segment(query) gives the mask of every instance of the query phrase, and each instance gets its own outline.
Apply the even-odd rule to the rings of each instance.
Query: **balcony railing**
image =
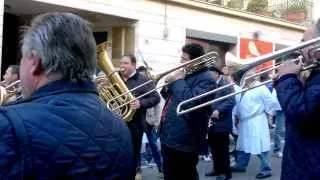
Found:
[[[246,12],[254,13],[265,16],[283,20],[287,21],[304,26],[309,25],[312,21],[312,16],[313,4],[312,0],[197,0],[203,2],[229,8],[234,9],[240,10]]]

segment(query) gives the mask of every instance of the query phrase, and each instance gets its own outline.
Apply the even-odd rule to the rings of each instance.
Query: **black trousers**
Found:
[[[163,143],[161,147],[163,159],[163,164],[164,180],[197,180],[199,179],[197,170],[198,158],[198,153],[186,152],[178,151],[168,147],[165,145]]]
[[[213,127],[209,128],[208,137],[209,145],[212,152],[213,160],[213,164],[214,170],[217,174],[222,175],[224,175],[231,178],[230,160],[229,155],[229,144],[230,142],[229,137],[229,133],[227,132],[215,132]]]
[[[232,138],[233,136],[235,146],[231,153],[232,155],[235,159],[236,161],[237,159],[237,152],[236,147],[238,136],[238,135],[232,133]]]
[[[135,175],[137,172],[140,165],[140,156],[141,148],[143,133],[143,127],[138,126],[135,124],[131,123],[127,123],[128,126],[130,131],[132,141],[133,149],[133,164],[132,175],[134,180]]]

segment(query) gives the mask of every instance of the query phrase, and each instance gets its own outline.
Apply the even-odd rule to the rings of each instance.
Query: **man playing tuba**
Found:
[[[19,80],[19,66],[17,65],[10,65],[7,69],[4,75],[3,74],[4,85],[7,86],[16,81]]]
[[[21,95],[20,83],[16,83],[19,79],[19,66],[17,65],[10,65],[3,76],[3,82],[2,87],[3,85],[4,89],[0,89],[3,91],[0,93],[5,93],[5,95],[1,103],[4,104],[12,102],[16,100],[20,99]]]
[[[155,91],[145,96],[130,103],[130,105],[132,108],[137,110],[134,115],[131,121],[127,122],[131,135],[133,147],[133,153],[134,167],[133,171],[134,173],[133,178],[137,173],[136,179],[139,179],[141,169],[140,168],[140,154],[143,134],[146,124],[146,111],[147,109],[156,105],[160,102],[160,98],[159,94]],[[129,89],[132,89],[148,81],[149,78],[136,70],[136,57],[130,54],[126,54],[121,58],[120,63],[121,75]],[[154,89],[154,84],[151,83],[147,86],[142,87],[137,89],[132,92],[136,98],[137,97],[150,91]]]

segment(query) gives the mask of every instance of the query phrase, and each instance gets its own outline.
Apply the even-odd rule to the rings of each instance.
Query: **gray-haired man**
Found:
[[[20,178],[31,179],[119,179],[126,180],[130,178],[132,162],[132,151],[130,134],[125,124],[116,116],[107,109],[100,100],[94,84],[91,80],[96,66],[96,43],[87,22],[74,14],[66,13],[48,13],[37,17],[33,20],[31,26],[26,32],[23,39],[21,64],[20,69],[21,84],[23,89],[23,95],[25,99],[17,103],[0,109],[0,179],[16,179]]]

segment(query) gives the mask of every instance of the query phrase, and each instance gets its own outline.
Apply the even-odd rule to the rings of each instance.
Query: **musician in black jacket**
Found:
[[[205,174],[207,176],[217,176],[216,180],[224,180],[231,179],[231,174],[229,154],[229,135],[232,131],[232,110],[235,104],[235,99],[233,96],[212,105],[213,113],[212,113],[209,125],[208,138],[209,145],[211,149],[213,157],[213,170]],[[213,73],[213,78],[217,83],[217,87],[221,87],[230,84],[223,77],[222,72],[218,69],[213,67],[210,69]],[[232,86],[224,89],[216,92],[215,98],[219,98],[226,95],[230,94],[235,91]]]
[[[146,109],[147,109],[156,105],[160,102],[160,95],[155,91],[147,95],[130,103],[131,107],[137,110],[133,117],[133,119],[129,122],[127,124],[130,130],[132,139],[134,157],[134,161],[135,165],[133,170],[135,174],[139,172],[140,153],[142,140],[145,124]],[[141,84],[149,80],[146,76],[136,71],[136,59],[134,55],[125,55],[121,58],[120,63],[121,75],[129,89],[132,89]],[[137,89],[132,92],[135,97],[137,97],[155,88],[154,84],[151,83],[147,85]]]
[[[189,113],[182,116],[178,116],[176,110],[179,103],[185,100],[204,93],[215,88],[215,82],[212,78],[211,73],[205,68],[200,68],[200,69],[190,74],[184,74],[184,71],[177,71],[174,75],[166,77],[166,81],[170,84],[160,92],[161,94],[166,100],[162,115],[160,129],[160,135],[162,146],[164,178],[164,180],[177,180],[182,179],[195,180],[199,179],[196,167],[198,163],[198,156],[205,140],[208,121],[212,111],[210,106],[205,107]],[[203,55],[204,51],[202,46],[195,43],[185,45],[182,49],[181,63],[185,62]],[[195,103],[190,103],[190,106],[194,106],[197,103],[202,103],[208,100],[210,97],[199,100]]]

